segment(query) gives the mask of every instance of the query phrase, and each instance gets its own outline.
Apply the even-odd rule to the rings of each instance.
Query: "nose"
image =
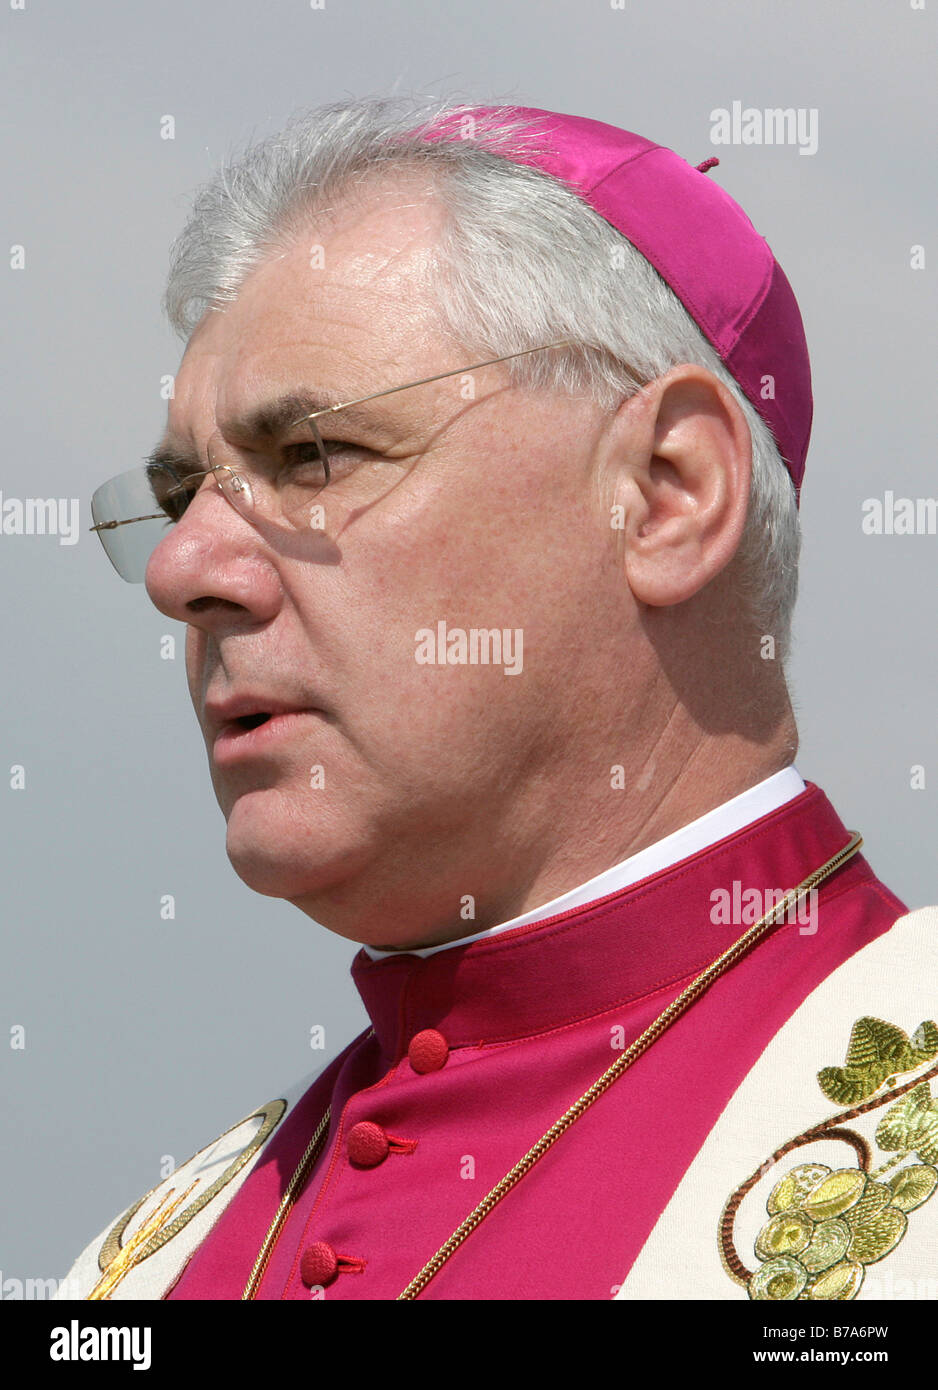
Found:
[[[279,609],[283,592],[278,572],[258,530],[226,500],[213,474],[209,472],[178,522],[174,523],[150,556],[145,577],[145,587],[155,607],[169,617],[211,631],[238,624],[248,626],[269,621]]]

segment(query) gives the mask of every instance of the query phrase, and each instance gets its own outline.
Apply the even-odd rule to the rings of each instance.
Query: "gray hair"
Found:
[[[311,216],[363,188],[372,177],[411,168],[428,172],[446,217],[438,249],[435,302],[442,326],[478,357],[501,356],[565,338],[574,346],[524,357],[506,365],[514,382],[527,388],[588,393],[609,410],[679,363],[699,363],[726,386],[744,413],[752,438],[752,479],[746,524],[735,561],[739,599],[755,632],[773,636],[777,657],[786,660],[797,588],[800,529],[794,488],[770,430],[666,282],[632,244],[569,188],[544,172],[499,156],[540,148],[532,123],[507,106],[493,122],[476,107],[430,98],[370,98],[345,100],[295,115],[280,133],[256,143],[220,169],[197,194],[189,220],[174,244],[163,307],[174,329],[186,340],[204,314],[234,302],[249,272],[307,231]],[[445,113],[460,122],[460,140],[426,141],[419,130]]]

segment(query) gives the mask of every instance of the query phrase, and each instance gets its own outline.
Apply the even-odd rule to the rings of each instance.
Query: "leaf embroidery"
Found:
[[[855,1107],[830,1117],[780,1147],[728,1200],[720,1223],[720,1251],[725,1271],[756,1300],[853,1300],[861,1288],[867,1266],[886,1257],[906,1235],[910,1214],[930,1199],[938,1187],[938,1100],[932,1097],[929,1080],[938,1075],[938,1065],[897,1087],[896,1079],[938,1057],[938,1028],[933,1021],[922,1022],[910,1038],[901,1028],[868,1015],[853,1023],[844,1067],[827,1067],[818,1072],[818,1083],[827,1098]],[[753,1252],[761,1262],[756,1272],[746,1269],[732,1241],[735,1216],[743,1199],[770,1167],[795,1149],[825,1139],[847,1142],[856,1152],[859,1167],[834,1169],[820,1163],[802,1163],[780,1177],[765,1203],[769,1218],[757,1235]],[[871,1172],[871,1147],[861,1134],[845,1127],[847,1121],[885,1105],[894,1100],[874,1133],[877,1146],[895,1156]],[[918,1158],[887,1177],[888,1170],[910,1157]],[[887,1078],[893,1089],[875,1098]]]
[[[938,1101],[932,1100],[929,1084],[924,1081],[890,1109],[881,1121],[876,1132],[876,1142],[883,1150],[892,1151],[915,1152],[925,1165],[938,1162]]]
[[[888,1077],[913,1070],[938,1054],[938,1027],[931,1021],[923,1022],[910,1039],[902,1029],[873,1017],[863,1017],[853,1024],[845,1065],[828,1067],[818,1073],[818,1080],[824,1094],[837,1104],[853,1105],[874,1094]]]

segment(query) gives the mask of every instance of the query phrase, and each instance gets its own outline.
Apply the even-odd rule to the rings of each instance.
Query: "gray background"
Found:
[[[412,0],[330,0],[319,10],[302,0],[27,2],[25,10],[0,12],[9,131],[2,156],[3,237],[27,247],[27,269],[2,276],[4,424],[0,484],[5,496],[81,497],[81,541],[70,548],[47,536],[0,536],[3,603],[0,792],[4,942],[0,1018],[3,1088],[2,1277],[58,1277],[102,1226],[159,1179],[162,1155],[181,1161],[242,1115],[339,1051],[366,1021],[347,969],[355,950],[282,902],[252,895],[229,866],[200,734],[185,690],[182,630],[151,608],[143,588],[120,582],[88,527],[88,496],[100,481],[137,463],[162,430],[161,376],[175,372],[182,349],[158,313],[170,242],[183,223],[188,195],[231,150],[278,127],[294,109],[349,96],[425,90],[464,100],[512,101],[607,120],[671,146],[692,162],[719,155],[718,179],[743,205],[784,266],[801,302],[814,368],[816,416],[803,503],[805,549],[792,675],[802,740],[798,769],[826,790],[847,825],[862,830],[873,867],[912,906],[935,901],[938,759],[935,537],[863,536],[860,505],[867,496],[934,496],[935,2],[918,12],[905,0],[794,0],[773,4],[653,0],[478,0],[458,6]],[[732,104],[818,108],[819,150],[810,158],[791,147],[710,146],[710,110]],[[8,790],[11,764],[26,764],[27,790]],[[309,1050],[311,1025],[326,1026],[326,1054]],[[927,790],[910,791],[910,765],[926,765]],[[176,632],[177,660],[160,659],[160,637]],[[26,1050],[8,1048],[10,1025],[26,1026]],[[909,269],[911,245],[926,245],[928,268]],[[163,893],[175,894],[176,920],[160,920]],[[162,115],[175,116],[176,139],[159,138]]]

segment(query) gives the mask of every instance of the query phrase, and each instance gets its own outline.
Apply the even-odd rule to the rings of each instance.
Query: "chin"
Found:
[[[228,820],[226,849],[230,863],[241,880],[257,894],[291,900],[314,901],[362,871],[368,858],[362,847],[351,848],[335,827],[298,822],[295,816],[255,815],[240,810],[243,798],[236,803]]]

